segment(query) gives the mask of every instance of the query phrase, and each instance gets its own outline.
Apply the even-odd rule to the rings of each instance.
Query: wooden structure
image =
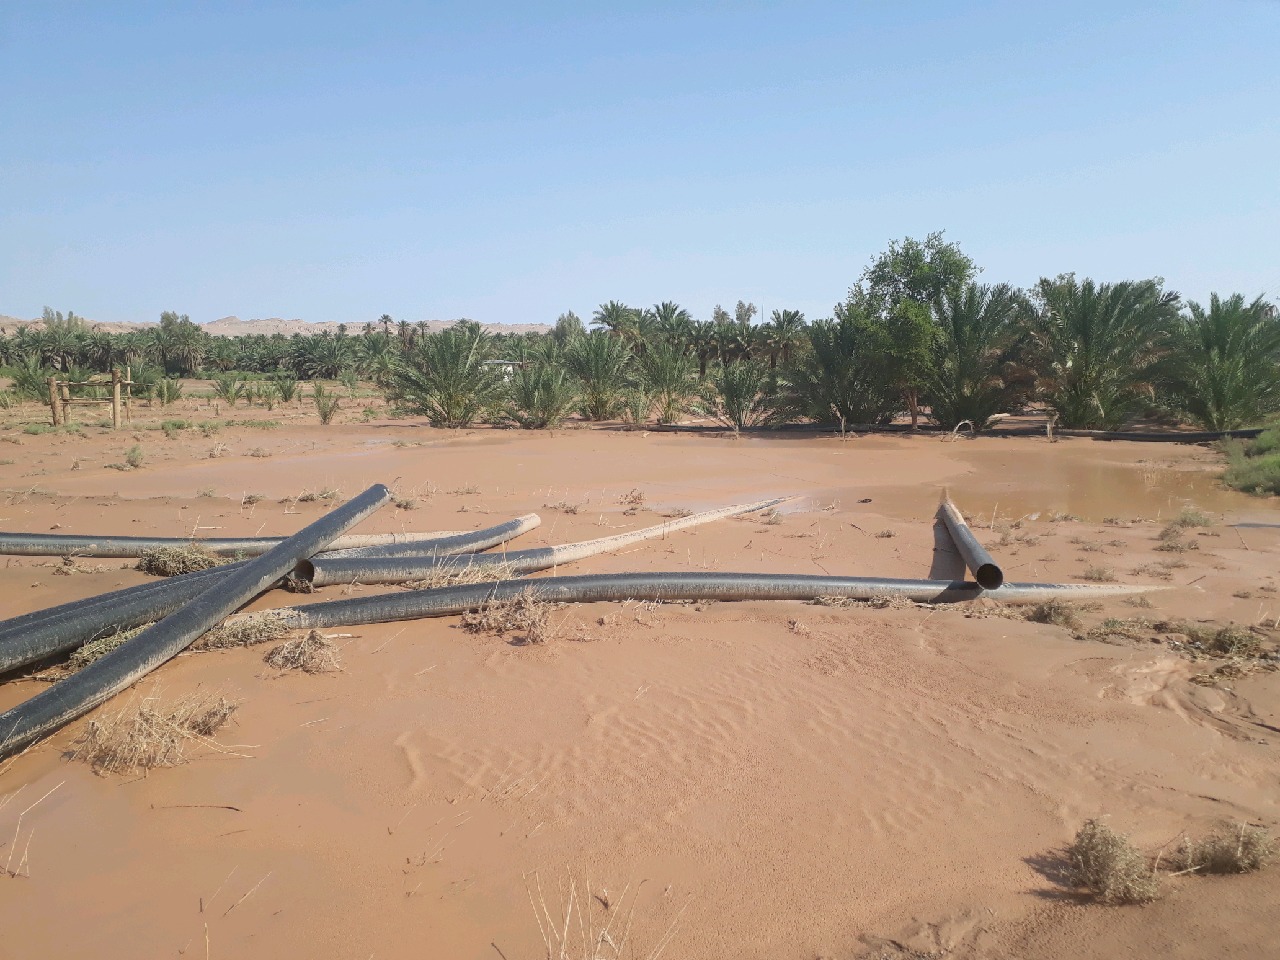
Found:
[[[74,382],[48,377],[49,401],[52,413],[52,422],[54,426],[67,425],[70,421],[70,407],[77,405],[111,404],[113,429],[120,429],[123,423],[131,419],[131,388],[133,384],[130,367],[126,367],[123,375],[117,367],[111,371],[111,380]],[[71,397],[72,386],[79,387],[111,387],[111,398]]]

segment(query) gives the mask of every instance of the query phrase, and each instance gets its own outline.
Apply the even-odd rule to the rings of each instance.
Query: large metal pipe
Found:
[[[950,603],[985,598],[1014,603],[1041,602],[1052,599],[1095,599],[1170,589],[1165,586],[1106,584],[1055,584],[1009,583],[990,591],[973,582],[787,574],[654,572],[591,575],[503,581],[383,594],[276,609],[272,612],[290,628],[327,628],[460,614],[494,600],[508,599],[526,593],[550,602],[588,602],[634,600],[813,600],[825,596],[861,600],[891,597],[926,603]]]
[[[940,512],[955,545],[978,584],[989,591],[999,588],[1004,582],[1003,572],[988,552],[981,545],[958,509],[945,493],[940,504]]]
[[[26,614],[0,622],[0,675],[69,651],[92,640],[158,620],[179,609],[212,583],[218,582],[248,562],[239,561],[221,566],[122,589],[98,596]],[[449,555],[496,545],[533,528],[538,522],[537,515],[528,515],[490,527],[431,540],[416,541],[415,546],[436,555]]]
[[[190,603],[67,679],[0,715],[0,758],[16,752],[98,706],[186,648],[193,641],[286,575],[300,559],[314,554],[393,498],[387,487],[377,484],[201,592]]]
[[[733,505],[667,521],[661,524],[608,537],[570,544],[469,557],[464,560],[424,557],[380,558],[338,558],[317,557],[300,563],[296,575],[316,586],[357,582],[369,584],[403,583],[427,578],[442,567],[501,567],[508,576],[534,572],[615,550],[641,541],[665,536],[679,530],[732,516],[758,511],[786,502],[789,498],[775,498],[745,504]]]
[[[197,546],[215,555],[252,557],[260,555],[284,541],[284,537],[214,538],[209,539],[157,537],[71,535],[0,532],[0,555],[31,556],[77,556],[93,558],[139,558],[145,551],[163,548]],[[334,542],[333,550],[384,549],[413,549],[415,544],[436,540],[453,532],[424,532],[420,533],[365,534],[344,536]]]
[[[439,534],[429,539],[381,544],[355,548],[325,551],[324,558],[355,557],[447,556],[481,550],[507,542],[536,528],[542,523],[538,514],[527,514],[482,530]]]

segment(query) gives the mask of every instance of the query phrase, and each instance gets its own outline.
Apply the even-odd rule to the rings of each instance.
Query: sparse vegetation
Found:
[[[1054,625],[1074,630],[1080,629],[1082,624],[1076,607],[1069,603],[1058,599],[1052,599],[1033,606],[1024,613],[1024,618],[1031,622]]]
[[[1084,581],[1103,583],[1116,582],[1117,578],[1113,569],[1105,566],[1088,566],[1080,576]]]
[[[227,621],[211,629],[193,643],[191,649],[198,650],[210,650],[257,645],[278,639],[286,633],[287,629],[279,616],[269,611],[251,614]]]

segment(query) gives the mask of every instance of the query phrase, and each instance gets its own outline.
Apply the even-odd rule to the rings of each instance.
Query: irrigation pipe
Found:
[[[29,556],[76,556],[94,558],[137,558],[147,550],[196,546],[216,555],[252,557],[261,555],[284,541],[283,537],[224,538],[104,536],[21,533],[0,533],[0,555]],[[344,536],[334,541],[332,550],[413,549],[415,545],[438,539],[448,534],[432,532],[416,533],[362,534]]]
[[[283,608],[269,611],[291,629],[326,628],[455,615],[492,601],[508,599],[527,593],[549,602],[588,602],[633,600],[813,600],[824,596],[866,601],[886,597],[929,603],[950,603],[985,598],[1013,603],[1030,603],[1058,599],[1096,599],[1172,589],[1162,585],[1008,583],[991,591],[969,581],[924,580],[783,574],[658,572],[587,575],[471,584],[424,590],[398,592]]]
[[[429,578],[440,568],[490,566],[501,569],[503,575],[522,575],[598,555],[646,540],[663,537],[672,532],[724,518],[762,510],[784,502],[789,498],[776,498],[745,504],[733,505],[672,520],[650,527],[602,538],[570,544],[493,554],[475,555],[464,560],[433,557],[317,558],[299,563],[296,575],[316,587],[357,582],[368,584],[388,584],[409,582]]]
[[[975,579],[984,589],[991,590],[999,588],[1004,582],[1003,572],[991,556],[980,543],[958,509],[945,491],[938,509],[955,545]]]
[[[211,584],[186,605],[79,672],[0,715],[0,758],[17,752],[101,704],[173,657],[227,616],[269,588],[301,560],[317,553],[393,498],[386,486],[378,483],[222,579]]]
[[[211,584],[219,582],[246,565],[248,561],[237,562],[118,590],[95,597],[25,614],[0,623],[0,675],[69,651],[87,642],[158,620],[179,609]],[[538,515],[532,514],[487,528],[430,540],[417,541],[412,545],[433,555],[455,554],[497,545],[538,525]],[[345,536],[334,542],[350,540]]]

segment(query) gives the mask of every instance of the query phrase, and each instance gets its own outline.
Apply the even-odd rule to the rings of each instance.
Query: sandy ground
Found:
[[[210,689],[243,701],[232,725],[188,764],[135,778],[97,775],[64,755],[85,724],[76,723],[0,771],[0,863],[26,855],[28,876],[0,877],[0,956],[122,957],[542,958],[549,952],[537,915],[562,916],[571,895],[616,942],[630,924],[626,957],[790,959],[943,956],[984,958],[1255,957],[1280,955],[1280,867],[1240,878],[1174,878],[1165,899],[1145,908],[1086,905],[1058,882],[1057,854],[1085,818],[1103,815],[1147,850],[1241,818],[1274,827],[1280,818],[1280,675],[1265,671],[1210,687],[1189,682],[1207,669],[1163,642],[1104,643],[977,609],[871,609],[756,602],[688,605],[600,604],[558,610],[553,642],[535,647],[461,632],[455,618],[351,629],[341,674],[277,676],[256,648],[182,656],[118,700]],[[1121,579],[1175,584],[1148,612],[1114,601],[1085,617],[1177,617],[1251,624],[1280,615],[1280,529],[1230,527],[1233,522],[1280,523],[1276,504],[1219,489],[1209,449],[1069,440],[912,437],[740,439],[597,430],[440,432],[406,421],[198,432],[26,436],[8,429],[0,446],[0,529],[157,535],[291,533],[326,506],[291,500],[306,490],[352,494],[378,480],[419,499],[416,510],[383,509],[360,530],[468,529],[533,510],[545,521],[520,547],[589,538],[657,522],[661,514],[774,495],[799,496],[777,524],[754,518],[717,523],[574,566],[573,571],[732,570],[919,576],[949,572],[955,558],[935,551],[933,511],[946,484],[1016,580],[1078,580],[1089,566],[1111,567]],[[9,616],[146,579],[122,560],[82,560],[68,577],[59,559],[0,559],[0,615]],[[1159,524],[1190,502],[1222,517],[1174,567],[1155,573]],[[139,471],[104,469],[137,442],[147,455]],[[41,689],[30,681],[0,685],[0,709]],[[645,505],[631,516],[618,498],[638,489]],[[295,600],[277,593],[255,607]]]

